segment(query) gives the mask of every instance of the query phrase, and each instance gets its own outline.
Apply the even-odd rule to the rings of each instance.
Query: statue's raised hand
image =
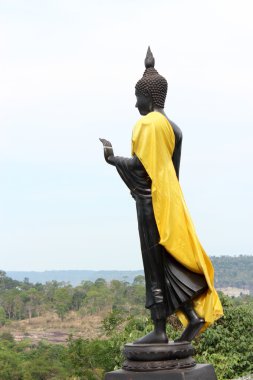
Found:
[[[102,138],[98,139],[102,142],[104,149],[104,155],[106,162],[113,165],[113,160],[110,159],[115,156],[113,151],[112,144],[107,140]]]

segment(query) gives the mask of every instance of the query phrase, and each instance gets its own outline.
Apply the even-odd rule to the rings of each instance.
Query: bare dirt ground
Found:
[[[102,321],[104,317],[103,315],[96,315],[80,317],[75,313],[71,313],[62,321],[53,313],[48,313],[40,317],[32,318],[31,320],[13,321],[2,327],[0,327],[0,334],[8,332],[11,333],[16,341],[20,341],[24,339],[30,339],[33,344],[35,344],[42,340],[44,340],[54,344],[58,343],[62,344],[66,342],[70,334],[75,338],[82,337],[80,338],[86,339],[105,338],[102,329]]]

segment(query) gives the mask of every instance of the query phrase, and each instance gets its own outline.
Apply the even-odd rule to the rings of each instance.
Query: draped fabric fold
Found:
[[[214,288],[214,270],[211,262],[204,250],[199,241],[182,193],[180,185],[176,175],[172,159],[175,143],[175,138],[173,130],[168,120],[160,112],[152,112],[141,118],[134,127],[132,138],[132,155],[136,155],[141,162],[152,181],[152,186],[151,188],[153,209],[160,237],[160,243],[178,262],[191,271],[200,274],[204,274],[208,287],[207,291],[194,299],[194,307],[198,314],[205,319],[205,325],[203,330],[223,315],[222,307],[216,291]],[[178,311],[178,316],[183,324],[187,325],[187,321],[182,313]]]

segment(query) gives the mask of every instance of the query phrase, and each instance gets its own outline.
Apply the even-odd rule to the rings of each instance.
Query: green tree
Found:
[[[6,272],[2,270],[0,270],[0,286],[3,290],[5,288]]]
[[[243,304],[238,306],[234,305],[233,301],[226,296],[220,295],[224,309],[224,317],[219,320],[211,327],[204,332],[195,343],[197,354],[197,358],[199,362],[209,362],[213,364],[220,379],[229,379],[245,375],[253,372],[253,348],[252,331],[253,309],[252,304]]]
[[[1,296],[1,304],[5,311],[9,319],[14,318],[12,317],[17,316],[18,310],[20,305],[19,300],[18,301],[20,291],[14,288],[7,291],[4,291]]]
[[[1,347],[0,354],[0,379],[7,380],[23,380],[22,374],[20,370],[20,364],[21,366],[20,360],[17,354],[3,347]]]
[[[144,287],[145,283],[145,277],[143,275],[139,275],[135,277],[133,281],[133,285],[143,285]]]
[[[71,309],[74,310],[78,311],[82,305],[84,300],[86,296],[86,292],[83,288],[82,286],[79,286],[73,289],[73,293],[71,305]]]
[[[35,287],[33,287],[24,292],[23,293],[23,298],[24,306],[25,310],[28,315],[29,320],[30,322],[33,315],[33,314],[37,315],[38,306],[40,305],[41,299],[40,293],[38,291]]]
[[[21,361],[19,356],[15,349],[15,344],[13,336],[9,333],[3,333],[0,337],[0,379],[7,380],[23,380],[22,375],[22,371],[20,371]]]
[[[22,367],[24,375],[25,380],[68,380],[71,372],[71,368],[69,366],[69,362],[66,354],[66,350],[64,346],[55,345],[51,345],[40,342],[38,346],[34,349],[27,351],[25,358],[22,363]]]
[[[110,336],[115,330],[122,322],[124,320],[123,313],[116,309],[109,313],[107,317],[103,319],[102,327],[107,335]]]
[[[56,289],[54,295],[54,304],[55,310],[57,314],[62,321],[70,309],[71,308],[72,298],[73,291],[71,286],[66,286],[68,287],[64,287]]]
[[[113,296],[108,285],[104,279],[99,279],[91,286],[90,286],[86,294],[86,296],[83,303],[83,308],[85,313],[93,313],[98,312],[105,308],[111,308],[112,306],[112,300]]]
[[[104,288],[106,285],[106,280],[102,278],[98,278],[95,282],[96,283],[94,283],[97,288]]]
[[[1,305],[0,308],[0,327],[4,326],[6,322],[6,314],[4,309]]]

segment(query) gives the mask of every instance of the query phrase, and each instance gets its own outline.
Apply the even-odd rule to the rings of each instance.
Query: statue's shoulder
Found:
[[[163,128],[165,130],[168,123],[168,121],[161,113],[155,112],[151,112],[146,115],[141,117],[137,122],[134,127],[133,132],[133,138],[135,138],[141,134],[143,135],[144,133],[147,135],[154,132],[159,134]]]
[[[152,112],[151,112],[144,116],[143,119],[147,122],[151,122],[155,124],[158,124],[162,122],[163,120],[164,122],[164,115],[159,112],[154,111]]]
[[[143,130],[144,126],[146,131],[146,129],[150,130],[154,129],[158,132],[162,130],[163,129],[167,129],[168,124],[170,125],[174,133],[177,142],[181,141],[183,136],[181,129],[172,121],[163,114],[155,111],[156,112],[151,112],[146,115],[141,117],[136,124],[135,128],[136,132],[138,130]]]
[[[162,114],[159,112],[153,111],[142,117],[140,120],[142,124],[149,124],[153,126],[154,127],[158,127],[164,124],[168,123],[169,120]]]
[[[159,125],[159,115],[155,115],[158,113],[156,112],[151,112],[146,115],[141,117],[137,122],[135,126],[135,128],[136,130],[145,128],[149,130],[155,128]]]

